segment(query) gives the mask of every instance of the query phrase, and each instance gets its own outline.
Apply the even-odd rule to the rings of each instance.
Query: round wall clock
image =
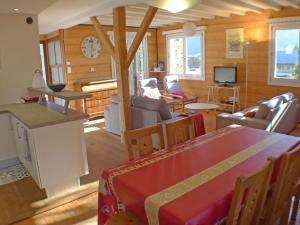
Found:
[[[89,36],[85,38],[84,39],[81,44],[81,50],[84,56],[88,57],[89,58],[97,58],[99,56],[101,49],[101,45],[98,38],[97,38],[93,36]]]

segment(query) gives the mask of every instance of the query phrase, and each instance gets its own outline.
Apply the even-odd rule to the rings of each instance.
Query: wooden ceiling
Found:
[[[178,13],[173,13],[160,9],[158,11],[150,27],[160,27],[179,23],[183,23],[187,21],[198,21],[202,19],[214,19],[216,16],[221,17],[229,17],[232,15],[244,15],[248,12],[261,13],[265,10],[270,9],[275,11],[279,11],[283,7],[291,7],[299,9],[300,7],[300,0],[202,0],[199,4],[192,8]],[[139,27],[148,7],[145,3],[140,5],[134,5],[126,7],[126,14],[127,26]],[[102,15],[98,17],[99,21],[104,25],[112,25],[112,14],[108,14],[106,15]]]

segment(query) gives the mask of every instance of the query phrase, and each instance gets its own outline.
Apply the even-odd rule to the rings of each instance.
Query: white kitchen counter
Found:
[[[69,109],[67,114],[63,114],[63,107],[58,105],[51,102],[47,102],[42,104],[32,103],[24,104],[20,103],[3,105],[0,105],[0,113],[11,113],[25,125],[30,129],[42,127],[67,122],[85,119],[89,116],[86,114]]]
[[[83,122],[88,115],[69,109],[67,114],[62,113],[63,107],[50,102],[41,104],[34,103],[24,104],[12,104],[0,106],[0,164],[6,164],[14,160],[18,160],[23,164],[37,184],[41,189],[45,189],[48,196],[53,196],[80,186],[79,180],[81,176],[88,174],[88,167]]]

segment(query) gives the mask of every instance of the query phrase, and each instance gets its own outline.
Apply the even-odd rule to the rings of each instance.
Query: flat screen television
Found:
[[[214,69],[214,82],[220,84],[224,84],[225,86],[235,84],[237,83],[237,67],[229,67],[215,66]]]

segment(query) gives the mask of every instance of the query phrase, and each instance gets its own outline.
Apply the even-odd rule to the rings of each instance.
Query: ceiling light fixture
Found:
[[[18,12],[20,10],[17,8],[12,9],[16,12]]]
[[[147,3],[152,6],[159,8],[164,9],[173,13],[176,13],[187,9],[192,7],[198,3],[202,2],[200,1],[202,0],[148,0]]]
[[[196,24],[195,24],[191,22],[186,22],[183,26],[183,32],[185,35],[186,36],[191,36],[195,35],[197,27]]]

